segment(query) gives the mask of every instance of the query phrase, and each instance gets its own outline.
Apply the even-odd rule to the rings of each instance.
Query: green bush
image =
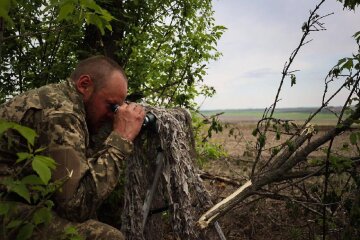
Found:
[[[16,152],[17,159],[13,166],[14,171],[10,175],[0,179],[0,189],[5,190],[0,193],[0,239],[30,239],[35,232],[36,228],[50,223],[53,215],[51,210],[54,205],[51,198],[55,191],[60,188],[67,179],[55,181],[50,181],[51,177],[51,170],[56,169],[56,162],[51,158],[40,154],[45,150],[44,148],[34,149],[36,135],[35,131],[27,127],[11,122],[0,120],[0,139],[5,140],[4,135],[8,136],[8,147],[13,146],[14,142],[8,133],[12,132],[16,132],[27,141],[27,152]],[[64,232],[62,239],[80,239],[75,228],[69,227]],[[18,200],[26,203],[32,206],[23,214],[18,213],[23,210],[19,208],[20,202],[13,201],[14,197]],[[31,166],[33,173],[29,174],[25,174],[25,168]]]
[[[192,115],[195,143],[195,147],[197,155],[197,162],[199,166],[203,166],[207,161],[218,159],[227,156],[227,153],[220,144],[212,143],[208,141],[212,136],[213,131],[217,133],[222,132],[223,126],[215,117],[208,119],[204,119],[197,113],[193,112]]]

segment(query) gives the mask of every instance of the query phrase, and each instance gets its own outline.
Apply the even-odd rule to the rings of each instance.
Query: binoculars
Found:
[[[152,125],[154,124],[156,120],[155,116],[151,113],[147,112],[145,117],[144,120],[143,125],[142,123],[142,128],[146,128],[147,126]],[[115,113],[118,109],[119,105],[117,104],[112,104],[110,105],[111,111]]]

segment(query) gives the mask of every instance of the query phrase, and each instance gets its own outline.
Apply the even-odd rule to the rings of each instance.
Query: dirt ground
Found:
[[[220,218],[219,222],[228,240],[253,239],[322,239],[321,232],[317,223],[320,217],[310,213],[301,207],[292,205],[287,202],[267,199],[263,199],[253,204],[241,204],[224,216]],[[207,161],[201,169],[213,175],[227,177],[243,184],[248,179],[252,164],[255,157],[255,145],[256,139],[252,134],[257,122],[253,120],[240,121],[235,119],[225,119],[231,124],[221,133],[215,134],[211,140],[213,142],[221,145],[229,155],[220,159]],[[207,188],[211,194],[213,202],[218,203],[238,188],[220,181],[208,179],[204,179]],[[342,146],[349,141],[349,135],[345,134],[336,139],[335,144],[337,150],[341,151]],[[329,239],[342,239],[336,229],[331,232]],[[317,134],[322,134],[330,128],[329,123],[325,123],[324,126],[319,127],[320,131]],[[268,141],[275,145],[284,139],[276,140],[274,134],[268,138]],[[324,156],[324,151],[320,149],[311,155],[313,158]],[[229,136],[230,129],[235,129],[236,138],[233,136]]]

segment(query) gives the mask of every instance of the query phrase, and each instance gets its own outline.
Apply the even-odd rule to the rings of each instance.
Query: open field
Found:
[[[222,227],[228,240],[243,239],[316,239],[320,238],[321,232],[319,225],[314,223],[319,220],[319,216],[312,214],[300,207],[291,205],[289,209],[289,202],[267,199],[263,199],[253,204],[241,204],[236,207],[219,220]],[[227,112],[218,119],[230,124],[220,133],[214,134],[210,141],[223,147],[229,155],[218,160],[210,160],[204,164],[203,170],[217,176],[222,176],[233,180],[237,182],[243,183],[248,179],[252,164],[255,158],[256,151],[255,150],[256,137],[251,134],[262,114],[258,111],[240,111],[231,113]],[[238,188],[225,183],[212,180],[206,180],[205,183],[211,194],[212,199],[215,203],[220,201],[236,190]],[[336,123],[336,119],[332,114],[326,113],[321,113],[319,117],[312,123],[321,127],[317,135],[321,135],[330,129]],[[285,113],[278,113],[277,117],[295,120],[302,123],[307,117],[309,113],[290,112]],[[349,141],[349,132],[335,139],[334,147],[339,153],[343,151],[342,146]],[[268,139],[272,146],[282,142],[286,139],[285,135],[281,137],[280,141],[275,139],[275,135],[270,133]],[[323,149],[319,150],[311,154],[309,158],[316,158],[325,156]],[[332,232],[327,239],[341,239],[340,232]],[[230,129],[235,129],[235,135],[229,136]],[[212,115],[219,112],[207,112],[206,115]],[[347,150],[347,154],[353,155],[354,152]],[[318,186],[322,189],[322,183]]]
[[[206,116],[210,116],[222,113],[219,117],[220,120],[226,122],[230,123],[249,122],[255,122],[262,118],[264,111],[263,109],[239,109],[237,110],[220,110],[202,111],[200,112]],[[291,108],[289,109],[279,109],[274,113],[273,117],[284,120],[290,120],[298,122],[304,122],[310,115],[310,114],[315,112],[317,110],[314,108]],[[329,111],[318,113],[312,121],[314,124],[325,125],[332,125],[336,123],[337,119],[335,115]],[[335,111],[336,112],[340,111],[337,108]]]

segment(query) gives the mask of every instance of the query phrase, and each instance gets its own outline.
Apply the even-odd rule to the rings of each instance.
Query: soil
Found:
[[[251,239],[322,239],[319,216],[310,212],[296,204],[285,201],[266,199],[262,199],[250,204],[241,204],[218,220],[228,240]],[[248,179],[252,164],[255,157],[255,148],[256,138],[252,134],[257,122],[253,120],[240,121],[242,119],[227,119],[228,127],[222,132],[214,135],[210,141],[221,145],[227,151],[228,155],[219,159],[213,160],[209,159],[202,167],[202,170],[214,175],[226,177],[238,182],[243,183]],[[237,188],[225,182],[214,180],[204,179],[206,186],[212,197],[213,202],[217,203],[235,191]],[[349,142],[349,134],[344,134],[336,139],[334,143],[336,151],[342,151],[343,145]],[[327,239],[341,239],[339,231],[335,228],[330,231]],[[282,136],[280,141],[276,140],[274,133],[267,139],[273,146],[283,141],[286,137]],[[321,149],[311,154],[310,158],[320,158],[325,156],[324,150]],[[330,129],[329,123],[319,127],[318,136]],[[235,135],[229,136],[230,129],[235,129]]]

